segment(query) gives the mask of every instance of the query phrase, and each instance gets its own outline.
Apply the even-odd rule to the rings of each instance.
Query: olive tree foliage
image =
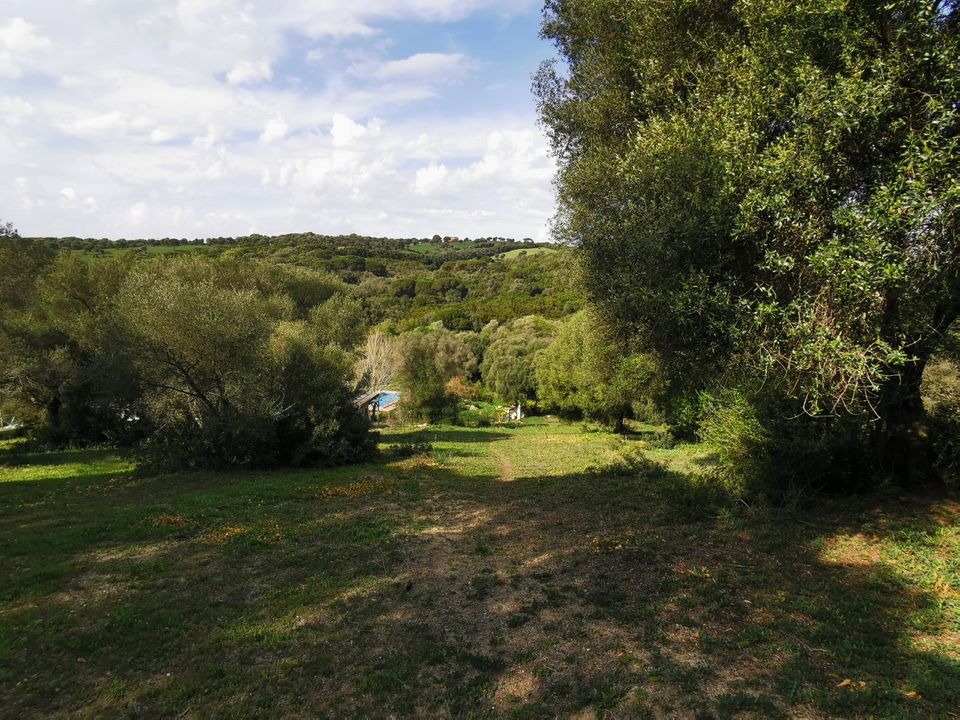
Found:
[[[196,256],[145,260],[127,252],[96,259],[69,252],[53,254],[34,243],[5,235],[0,242],[0,411],[30,422],[39,437],[55,444],[105,442],[140,445],[157,465],[180,467],[340,463],[363,457],[373,448],[365,417],[353,406],[355,348],[365,335],[365,312],[341,283],[324,274],[298,268],[236,260],[222,261]]]
[[[436,422],[453,414],[456,408],[456,398],[447,387],[454,378],[468,378],[477,363],[474,354],[464,341],[454,333],[443,329],[431,329],[427,332],[413,331],[401,335],[397,338],[395,348],[395,373],[405,394],[403,408],[415,418]]]
[[[481,373],[485,385],[501,400],[513,404],[530,404],[537,399],[537,387],[534,362],[536,354],[549,345],[556,331],[553,323],[539,316],[527,316],[497,327],[491,334],[490,343],[484,352]]]
[[[372,449],[365,419],[353,405],[352,352],[358,339],[359,305],[336,294],[314,307],[315,293],[309,301],[278,289],[292,286],[281,281],[266,285],[258,266],[213,263],[198,257],[146,262],[131,272],[119,295],[118,316],[127,345],[135,350],[135,367],[146,388],[142,412],[155,429],[151,443],[152,457],[161,465],[218,467],[248,465],[341,463],[362,458]]]
[[[536,378],[541,406],[567,416],[587,417],[614,424],[618,431],[623,431],[625,418],[631,413],[633,404],[653,397],[659,390],[659,369],[653,356],[634,352],[620,344],[606,332],[603,323],[590,311],[580,311],[562,324],[553,342],[536,357]]]
[[[736,361],[773,380],[809,414],[870,418],[879,469],[896,475],[923,464],[920,381],[928,358],[960,311],[960,48],[958,3],[952,0],[739,0],[547,0],[543,34],[555,44],[564,63],[544,65],[536,79],[542,117],[560,162],[558,234],[582,248],[591,297],[622,335],[656,351],[674,384],[702,388]]]
[[[52,255],[33,244],[8,237],[0,243],[0,369],[0,401],[7,412],[13,412],[40,428],[42,437],[52,442],[129,442],[137,433],[128,420],[134,414],[139,388],[126,347],[119,340],[115,321],[116,295],[131,266],[130,256],[119,256],[89,263],[74,255]]]

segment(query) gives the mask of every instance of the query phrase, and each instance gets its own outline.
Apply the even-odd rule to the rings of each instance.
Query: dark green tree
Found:
[[[19,237],[19,233],[13,224],[13,223],[0,220],[0,237]]]
[[[903,477],[929,468],[920,383],[928,358],[960,311],[960,111],[960,14],[957,1],[702,0],[548,0],[542,34],[557,45],[563,64],[543,66],[536,81],[541,113],[560,161],[558,233],[582,247],[591,297],[625,337],[636,337],[658,353],[675,386],[703,387],[737,362],[775,378],[808,414],[868,419],[877,469]]]
[[[443,329],[431,328],[429,332],[411,331],[400,336],[395,343],[395,373],[405,394],[404,401],[405,409],[415,418],[436,422],[452,415],[455,411],[456,399],[448,389],[448,382],[457,377],[468,377],[475,364],[475,357],[471,350],[456,334]]]
[[[538,316],[528,316],[499,327],[493,332],[490,344],[484,352],[481,373],[484,384],[502,401],[512,404],[530,404],[537,398],[537,387],[534,361],[537,353],[549,345],[555,333],[555,324]]]
[[[222,263],[190,256],[143,263],[129,275],[120,293],[117,312],[127,346],[135,349],[136,370],[146,389],[142,411],[155,429],[150,447],[154,461],[161,465],[210,467],[340,463],[363,458],[373,447],[365,419],[353,405],[353,348],[359,337],[355,303],[334,295],[302,316],[303,303],[287,293],[265,293],[260,288],[262,274],[256,264]]]
[[[536,359],[536,378],[540,402],[544,407],[555,410],[563,415],[586,417],[613,424],[618,432],[623,431],[625,419],[630,413],[634,402],[649,399],[657,390],[658,367],[651,356],[630,351],[607,334],[605,325],[591,311],[581,311],[562,324],[555,339]]]
[[[4,402],[20,409],[22,417],[31,420],[45,438],[56,443],[77,442],[128,441],[136,429],[127,419],[134,415],[139,389],[129,354],[118,340],[114,319],[116,294],[132,264],[129,255],[89,261],[69,252],[45,259],[33,242],[17,241],[23,244],[18,250],[7,245],[0,250],[0,262],[22,269],[30,268],[33,274],[4,285],[0,325],[0,392]]]

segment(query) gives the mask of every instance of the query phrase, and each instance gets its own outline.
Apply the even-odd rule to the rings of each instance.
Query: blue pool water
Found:
[[[378,397],[377,408],[380,409],[387,407],[396,403],[400,400],[400,394],[396,392],[385,392]]]

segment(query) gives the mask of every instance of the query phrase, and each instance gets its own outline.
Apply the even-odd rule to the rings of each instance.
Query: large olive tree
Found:
[[[675,0],[548,0],[542,34],[555,42],[563,62],[543,67],[536,80],[542,116],[560,161],[558,232],[583,248],[591,296],[624,335],[639,337],[659,354],[674,382],[702,387],[736,359],[778,381],[809,414],[874,418],[871,433],[881,471],[901,475],[926,466],[920,381],[929,356],[960,310],[960,48],[958,3],[954,0]]]

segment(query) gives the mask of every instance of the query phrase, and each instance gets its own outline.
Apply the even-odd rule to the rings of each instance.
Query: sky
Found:
[[[530,76],[553,49],[538,38],[541,0],[1,0],[0,5],[0,220],[13,222],[22,235],[127,238],[164,237],[193,238],[294,232],[349,233],[396,237],[444,235],[546,239],[555,201],[552,183],[555,167],[537,120]]]

